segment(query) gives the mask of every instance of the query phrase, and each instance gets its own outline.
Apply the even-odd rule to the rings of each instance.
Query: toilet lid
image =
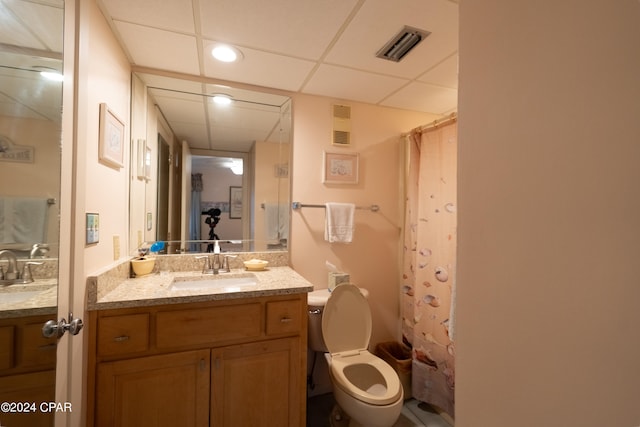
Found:
[[[322,319],[322,334],[328,350],[332,354],[364,349],[368,348],[372,327],[371,314],[367,300],[362,294],[357,286],[349,284],[343,284],[338,286],[332,291],[324,309]]]

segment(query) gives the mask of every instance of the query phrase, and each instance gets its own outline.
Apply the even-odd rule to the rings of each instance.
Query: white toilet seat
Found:
[[[373,405],[380,406],[392,404],[402,398],[402,388],[397,374],[390,365],[367,350],[371,334],[372,319],[368,303],[357,286],[349,284],[344,284],[336,287],[332,292],[323,311],[322,326],[323,336],[331,356],[330,371],[335,385],[341,388],[345,393],[363,402]]]
[[[367,351],[363,351],[356,355],[331,355],[331,362],[330,371],[334,381],[334,385],[339,387],[358,400],[377,406],[387,405],[397,402],[402,396],[402,388],[397,374],[392,367],[381,359]]]

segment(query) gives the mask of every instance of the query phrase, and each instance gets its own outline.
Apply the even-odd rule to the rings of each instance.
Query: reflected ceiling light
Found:
[[[233,159],[229,168],[235,175],[242,175],[243,173],[243,160],[241,159]]]
[[[63,81],[64,79],[63,75],[55,69],[50,67],[40,66],[36,66],[31,67],[37,70],[41,70],[39,72],[42,77],[49,80],[59,82]]]
[[[231,96],[224,94],[214,94],[213,97],[213,102],[218,105],[229,105],[231,104],[233,100]]]
[[[242,58],[242,53],[236,48],[232,46],[221,44],[214,46],[211,52],[213,57],[218,60],[224,62],[234,62]]]
[[[61,73],[48,71],[41,71],[40,74],[45,78],[49,80],[60,82],[64,81],[64,77]]]

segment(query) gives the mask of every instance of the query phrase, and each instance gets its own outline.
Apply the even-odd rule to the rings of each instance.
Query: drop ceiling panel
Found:
[[[194,34],[195,32],[193,16],[192,0],[176,0],[159,2],[158,0],[108,0],[108,12],[115,20],[138,24],[162,29]]]
[[[187,123],[199,123],[204,120],[203,97],[189,94],[158,90],[149,90],[161,110],[170,123],[173,121]]]
[[[316,94],[338,98],[347,99],[368,103],[377,103],[382,99],[390,92],[397,90],[409,81],[398,78],[369,73],[362,71],[327,65],[324,65],[319,67],[304,89],[304,93]]]
[[[191,74],[199,74],[197,47],[195,37],[122,22],[116,22],[116,26],[124,41],[135,65]]]
[[[316,59],[322,55],[356,4],[356,0],[332,0],[310,1],[274,0],[265,1],[245,0],[224,1],[220,0],[200,1],[200,13],[202,33],[205,38],[234,43],[239,47],[246,47],[294,56],[299,58]]]
[[[205,41],[203,46],[205,69],[205,75],[217,78],[284,90],[297,91],[300,87],[308,74],[314,66],[314,62],[247,48],[240,48],[245,58],[235,63],[222,63],[213,59],[210,53],[213,42]]]
[[[9,45],[26,47],[36,49],[46,49],[45,45],[35,37],[34,33],[25,28],[24,24],[17,20],[14,14],[9,10],[0,12],[0,43]]]
[[[192,123],[187,123],[172,121],[170,124],[172,130],[180,141],[187,141],[190,148],[210,149],[208,139],[207,128],[203,123],[195,125]]]
[[[434,67],[419,77],[417,80],[421,82],[434,84],[450,88],[458,88],[458,56],[457,54],[450,57]]]
[[[436,114],[445,114],[455,109],[457,102],[457,90],[440,87],[422,83],[415,82],[408,85],[386,99],[380,104],[386,106],[398,108],[404,108],[416,111],[431,111]]]
[[[49,4],[40,4],[24,1],[11,0],[3,2],[11,8],[18,18],[24,22],[28,22],[31,31],[41,43],[44,49],[59,53],[62,52],[63,42],[63,37],[60,30],[63,26],[63,6],[61,1],[55,2],[49,2]]]
[[[457,50],[457,12],[458,6],[446,0],[399,0],[397,1],[384,1],[366,2],[326,58],[326,62],[378,73],[407,78],[415,78]],[[399,62],[388,61],[376,57],[376,52],[404,27],[404,24],[432,32],[429,36],[415,47],[412,51]]]

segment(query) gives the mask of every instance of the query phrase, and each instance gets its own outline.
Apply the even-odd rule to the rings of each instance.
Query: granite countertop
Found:
[[[209,301],[305,293],[313,291],[313,285],[289,267],[270,267],[262,271],[247,271],[243,269],[233,269],[228,273],[222,273],[215,275],[198,272],[188,271],[154,273],[143,277],[126,279],[114,286],[106,294],[97,290],[88,292],[89,297],[87,306],[88,310],[95,310],[169,304]],[[228,286],[205,289],[171,289],[173,281],[196,280],[213,280],[243,277],[254,277],[257,284],[236,286],[232,284]]]
[[[50,314],[57,314],[57,297],[58,293],[57,284],[57,279],[42,279],[26,284],[18,284],[8,285],[0,287],[0,318],[22,317],[31,315]]]

